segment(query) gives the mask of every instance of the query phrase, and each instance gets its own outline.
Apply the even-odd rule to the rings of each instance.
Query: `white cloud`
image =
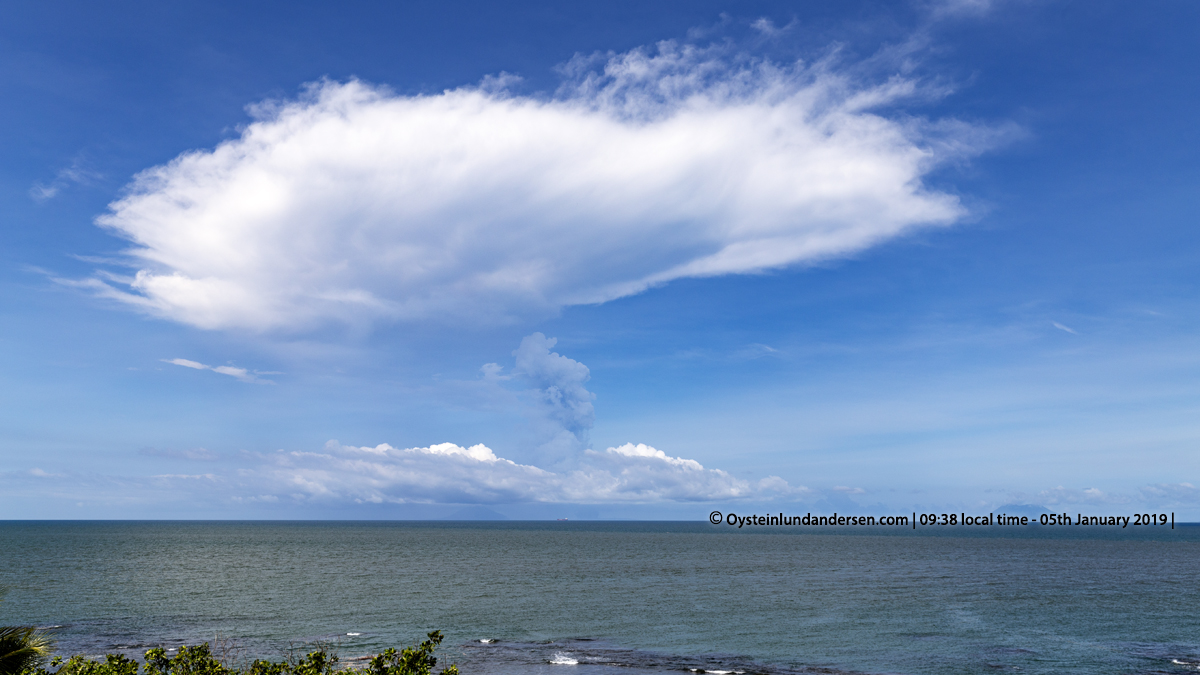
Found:
[[[706,468],[694,460],[671,456],[649,446],[628,444],[601,452],[587,451],[578,469],[551,471],[499,457],[486,445],[461,446],[451,443],[400,449],[387,444],[355,448],[331,440],[318,452],[242,453],[228,469],[197,474],[173,473],[140,477],[81,474],[55,474],[37,469],[20,473],[25,480],[54,477],[65,492],[90,495],[108,502],[159,494],[162,499],[192,501],[198,504],[237,503],[289,503],[342,508],[358,504],[648,504],[668,502],[747,501],[788,501],[811,496],[806,487],[793,487],[776,475],[755,481],[736,478],[724,471]],[[0,479],[17,479],[0,471]]]
[[[553,472],[501,458],[483,444],[465,447],[447,443],[425,447],[400,449],[384,444],[373,447],[345,446],[331,440],[322,452],[277,453],[256,489],[269,484],[295,499],[379,503],[583,503],[697,501],[788,498],[806,494],[806,487],[793,488],[777,476],[754,482],[736,478],[721,470],[707,469],[694,460],[672,457],[650,446],[627,444],[601,453],[589,451],[581,468],[569,471]]]
[[[198,362],[181,358],[162,359],[163,362],[198,370],[206,370],[233,377],[246,383],[273,384],[273,381],[261,378],[260,375],[279,373],[260,371],[250,371],[246,369],[232,366],[211,366]]]
[[[925,3],[933,18],[975,17],[980,17],[989,13],[998,2],[994,0],[929,0]]]
[[[1186,482],[1179,483],[1162,483],[1144,486],[1140,488],[1141,501],[1160,507],[1164,506],[1168,507],[1176,505],[1193,505],[1200,504],[1200,490],[1190,483]]]
[[[1095,487],[1079,488],[1059,486],[1034,493],[1010,492],[1009,503],[1021,503],[1034,504],[1052,510],[1074,507],[1096,506],[1115,507],[1129,513],[1147,510],[1158,512],[1180,509],[1189,512],[1200,503],[1200,491],[1190,482],[1146,484],[1128,491],[1106,491]]]
[[[192,151],[142,173],[98,223],[131,242],[132,277],[103,273],[76,283],[165,318],[209,329],[302,330],[330,322],[439,319],[493,322],[627,296],[678,278],[756,272],[848,254],[920,227],[951,225],[965,213],[955,196],[925,188],[921,180],[939,161],[980,151],[980,129],[952,121],[931,124],[877,112],[919,92],[916,81],[897,78],[872,85],[824,64],[779,65],[727,51],[665,42],[652,49],[574,60],[562,68],[567,81],[553,98],[520,96],[503,89],[512,78],[492,78],[483,86],[421,96],[399,96],[358,81],[315,83],[300,100],[261,105],[241,136],[210,151]]]
[[[57,171],[54,181],[47,185],[39,182],[34,184],[28,192],[31,198],[38,202],[43,202],[55,197],[64,189],[73,184],[88,185],[104,176],[87,168],[83,157],[77,157],[70,166]]]
[[[138,454],[149,456],[155,456],[198,461],[214,461],[220,458],[217,454],[202,447],[190,449],[180,450],[148,448],[140,450]]]
[[[56,182],[49,185],[45,185],[41,183],[36,183],[30,188],[29,193],[31,198],[38,202],[43,202],[53,198],[60,192],[63,186]]]
[[[1077,331],[1060,323],[1056,322],[1051,322],[1053,327],[1066,332],[1077,335]]]
[[[751,343],[733,353],[733,358],[743,360],[752,360],[768,356],[781,356],[781,351],[768,345],[757,343]]]
[[[1041,491],[1036,496],[1037,503],[1050,507],[1078,504],[1092,504],[1125,505],[1134,501],[1129,495],[1117,493],[1107,493],[1096,488],[1075,489],[1061,486],[1055,488]]]
[[[751,28],[757,31],[767,38],[775,38],[780,36],[787,32],[799,22],[795,18],[785,26],[781,27],[776,26],[772,20],[766,17],[761,17],[750,23]]]

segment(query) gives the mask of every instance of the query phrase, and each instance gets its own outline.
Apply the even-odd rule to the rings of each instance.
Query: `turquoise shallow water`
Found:
[[[1127,531],[1036,528],[929,529],[915,533],[873,528],[741,531],[695,523],[133,522],[0,522],[0,583],[12,587],[0,608],[0,622],[54,626],[62,652],[139,654],[147,648],[221,639],[241,656],[273,656],[318,640],[333,642],[345,659],[415,642],[433,628],[447,633],[444,653],[468,673],[582,675],[609,673],[715,671],[777,673],[823,669],[877,673],[1200,673],[1200,526]]]

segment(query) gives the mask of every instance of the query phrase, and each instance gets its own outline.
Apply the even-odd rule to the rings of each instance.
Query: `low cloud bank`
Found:
[[[1108,492],[1092,487],[1079,489],[1060,486],[1038,492],[1030,499],[1052,509],[1086,505],[1099,506],[1124,506],[1149,504],[1158,505],[1191,505],[1200,504],[1200,490],[1189,482],[1148,484],[1139,487],[1136,492]]]
[[[553,97],[516,96],[501,78],[435,95],[401,96],[359,81],[315,83],[297,100],[261,104],[240,137],[142,172],[97,223],[129,241],[132,274],[100,273],[80,284],[158,316],[203,328],[294,332],[333,322],[441,320],[499,322],[622,297],[678,278],[751,273],[850,253],[921,227],[951,225],[965,213],[955,196],[924,187],[923,176],[945,159],[978,153],[987,143],[987,132],[949,119],[934,123],[882,112],[919,92],[917,82],[900,77],[876,83],[828,64],[778,64],[715,47],[662,42],[656,48],[575,60],[563,67],[564,83]]]
[[[768,499],[802,496],[808,489],[791,486],[781,478],[771,477],[756,481],[741,480],[719,469],[707,469],[694,460],[672,457],[650,446],[629,444],[599,452],[588,451],[580,469],[558,473],[500,458],[484,445],[465,447],[447,443],[425,447],[398,449],[386,444],[370,447],[345,446],[331,440],[322,452],[280,453],[271,458],[270,466],[262,470],[266,485],[275,485],[281,494],[304,500],[350,501],[372,503],[602,503]]]

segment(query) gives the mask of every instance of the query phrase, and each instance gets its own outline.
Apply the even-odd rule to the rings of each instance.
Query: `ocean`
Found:
[[[209,642],[229,659],[278,658],[327,644],[347,663],[391,646],[412,645],[436,628],[445,634],[440,664],[457,663],[465,675],[630,675],[699,672],[764,675],[796,673],[1200,673],[1200,526],[1120,527],[743,528],[676,522],[19,522],[0,522],[0,583],[11,588],[0,606],[0,624],[51,627],[63,654],[118,652],[136,656],[151,647]]]

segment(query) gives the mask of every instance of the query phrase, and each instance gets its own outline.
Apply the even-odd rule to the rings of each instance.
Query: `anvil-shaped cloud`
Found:
[[[553,312],[567,305],[608,301],[683,277],[755,272],[846,254],[920,227],[951,224],[965,213],[955,196],[925,188],[922,178],[946,156],[978,151],[979,130],[953,121],[932,122],[877,112],[914,94],[917,84],[900,76],[872,84],[827,63],[780,65],[718,47],[703,48],[664,41],[654,49],[575,60],[563,67],[564,83],[554,96],[516,96],[503,78],[434,95],[400,96],[359,81],[316,83],[298,100],[259,105],[240,137],[144,171],[98,223],[135,244],[129,251],[132,276],[103,272],[83,283],[153,314],[203,328],[295,332],[331,322],[438,320],[492,322]]]

